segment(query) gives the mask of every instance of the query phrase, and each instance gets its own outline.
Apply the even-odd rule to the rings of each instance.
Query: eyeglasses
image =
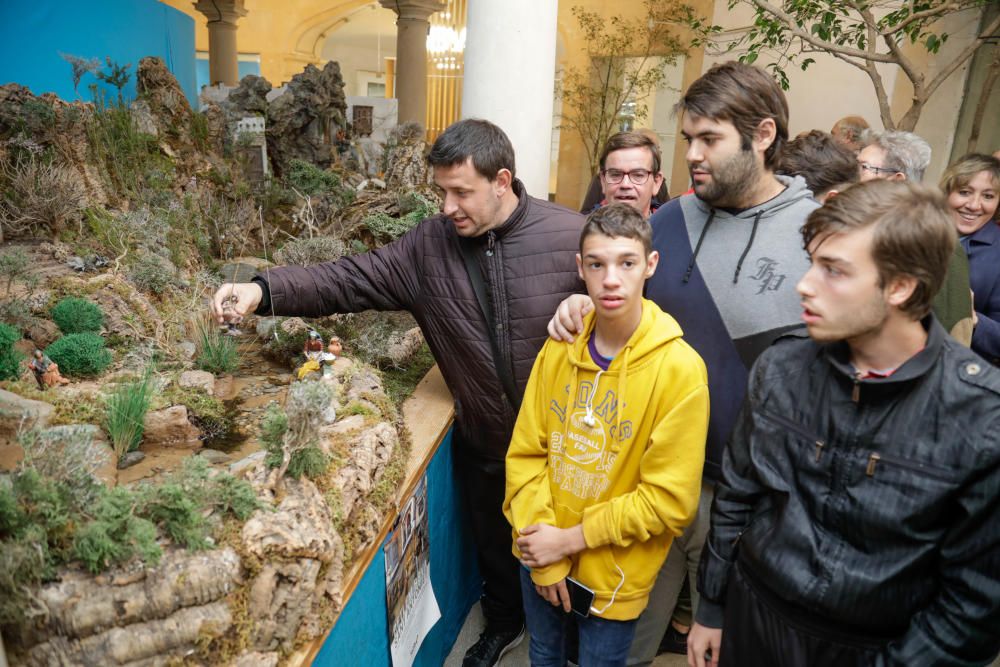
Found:
[[[881,174],[891,174],[902,173],[899,169],[879,167],[866,162],[859,162],[858,164],[861,169],[869,172],[877,176]]]
[[[651,174],[650,170],[638,169],[628,171],[624,171],[616,169],[606,169],[601,172],[607,182],[611,184],[620,184],[627,175],[632,185],[641,185],[645,183]]]

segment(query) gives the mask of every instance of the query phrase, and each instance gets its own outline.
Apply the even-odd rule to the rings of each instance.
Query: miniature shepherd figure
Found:
[[[44,390],[48,387],[65,384],[69,384],[69,380],[60,376],[58,365],[53,361],[39,349],[35,349],[32,359],[28,363],[29,368],[33,373],[40,390]]]

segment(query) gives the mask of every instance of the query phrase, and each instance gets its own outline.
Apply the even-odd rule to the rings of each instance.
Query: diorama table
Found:
[[[426,478],[430,574],[431,585],[441,616],[422,642],[413,664],[423,667],[440,667],[448,655],[470,609],[479,597],[480,583],[471,536],[452,466],[452,442],[453,400],[436,365],[418,385],[414,393],[403,405],[403,417],[411,435],[411,449],[406,473],[393,505],[384,518],[377,538],[356,560],[346,575],[342,611],[326,635],[299,650],[289,663],[294,665],[387,667],[392,664],[388,624],[384,545],[402,509],[413,495],[422,479]]]

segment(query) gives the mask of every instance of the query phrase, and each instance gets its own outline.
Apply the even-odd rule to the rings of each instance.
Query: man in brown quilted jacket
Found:
[[[428,218],[397,240],[377,250],[314,266],[273,268],[248,283],[225,285],[216,292],[211,309],[219,322],[237,322],[247,314],[315,317],[369,309],[410,311],[419,324],[455,400],[457,436],[455,446],[456,473],[464,488],[484,583],[482,605],[488,626],[465,657],[464,667],[492,666],[522,639],[523,618],[517,562],[511,554],[509,526],[501,512],[505,489],[504,460],[520,401],[535,358],[545,340],[547,321],[563,298],[584,288],[577,275],[575,260],[583,218],[579,214],[528,195],[516,177],[513,147],[501,129],[487,121],[467,118],[449,127],[435,142],[427,158],[444,201],[441,214]],[[478,276],[482,287],[479,297],[469,271]]]

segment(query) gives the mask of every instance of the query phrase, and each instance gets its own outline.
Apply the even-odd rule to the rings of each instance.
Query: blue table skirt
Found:
[[[432,585],[441,613],[441,618],[424,640],[414,664],[420,667],[440,667],[448,656],[469,611],[479,597],[481,586],[470,529],[452,467],[452,429],[449,430],[429,464],[427,470],[430,572]],[[318,666],[345,667],[357,665],[390,667],[391,663],[387,622],[385,561],[383,552],[380,548],[347,603],[313,663]],[[405,506],[405,497],[399,505]]]

